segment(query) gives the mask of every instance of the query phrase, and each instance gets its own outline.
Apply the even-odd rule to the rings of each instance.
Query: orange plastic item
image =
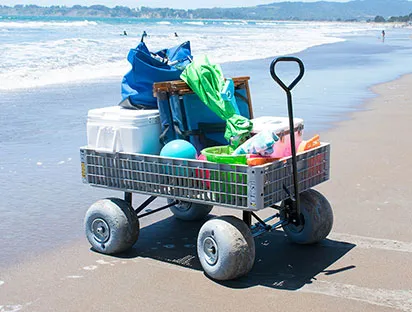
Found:
[[[250,166],[254,166],[261,165],[272,162],[279,160],[279,158],[267,157],[249,157],[251,158],[247,158],[247,165]]]
[[[318,135],[316,135],[310,139],[306,141],[302,141],[299,146],[297,151],[298,153],[311,149],[315,148],[320,146],[320,136]]]

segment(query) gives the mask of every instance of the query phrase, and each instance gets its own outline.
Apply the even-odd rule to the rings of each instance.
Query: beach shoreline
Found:
[[[332,143],[332,178],[346,180],[353,174],[354,183],[350,186],[344,186],[345,194],[338,197],[337,201],[342,202],[350,203],[350,192],[354,193],[355,197],[362,197],[362,204],[372,211],[368,221],[378,224],[384,210],[383,206],[391,206],[395,211],[408,201],[408,183],[412,174],[412,170],[408,163],[412,150],[406,143],[408,139],[396,136],[407,135],[407,128],[412,116],[410,106],[410,91],[408,86],[412,83],[412,74],[402,75],[397,79],[369,87],[375,96],[364,101],[355,112],[347,113],[347,119],[334,123],[332,128],[325,132],[323,138]],[[404,210],[404,218],[396,227],[394,223],[389,232],[385,226],[377,228],[366,227],[357,233],[361,235],[408,241],[412,234],[412,230],[409,225],[412,220],[412,216]],[[356,152],[363,157],[369,153],[368,161],[363,160],[365,166],[356,166]],[[333,160],[335,155],[340,155],[338,170],[333,170]],[[327,191],[332,189],[327,183],[319,187]],[[366,188],[363,183],[374,185],[377,189]],[[365,191],[369,191],[368,196],[360,195]],[[347,157],[343,157],[345,150],[349,152]],[[391,211],[391,217],[385,220],[389,222],[393,216]],[[402,195],[396,199],[395,194]],[[338,144],[343,141],[346,144]]]
[[[7,234],[0,239],[3,246],[3,253],[0,257],[0,265],[28,258],[28,254],[35,255],[83,237],[83,231],[81,223],[85,210],[95,200],[107,196],[105,192],[82,186],[79,171],[78,148],[86,143],[86,124],[87,110],[95,108],[116,105],[120,102],[120,81],[107,79],[92,82],[53,86],[3,93],[2,101],[8,118],[2,121],[4,150],[6,157],[0,160],[0,187],[11,192],[10,196],[0,208],[0,212],[4,211],[5,219],[4,230]],[[342,120],[349,120],[352,113],[363,109],[368,100],[375,97],[369,83],[383,80],[385,71],[376,78],[371,79],[369,74],[360,84],[355,81],[364,79],[363,74],[355,79],[350,78],[360,70],[352,64],[340,65],[344,60],[351,58],[355,64],[360,64],[366,59],[384,53],[392,53],[394,48],[374,44],[361,45],[356,39],[347,42],[323,45],[306,50],[296,55],[303,60],[307,71],[301,82],[293,89],[294,116],[304,119],[305,125],[304,133],[307,137],[333,129]],[[226,77],[249,76],[252,102],[255,118],[264,115],[287,116],[286,94],[273,80],[269,72],[269,65],[274,58],[221,64]],[[60,229],[61,239],[56,242],[48,237],[57,218],[62,218]],[[22,227],[26,232],[35,233],[39,237],[34,244],[29,243],[21,232]],[[290,68],[283,68],[279,71],[281,79],[285,73],[287,79],[294,76],[294,63]],[[378,65],[373,62],[364,66],[365,71],[376,70],[373,65],[384,68],[391,64]],[[20,204],[19,192],[24,192],[31,201]],[[386,76],[388,80],[403,73],[396,69]],[[36,181],[27,185],[26,179]],[[334,76],[338,73],[341,77],[337,81]],[[38,192],[38,186],[42,185],[42,193]]]
[[[288,23],[274,27],[255,27],[179,25],[177,39],[168,26],[153,22],[145,25],[77,23],[43,24],[21,22],[10,25],[13,36],[3,31],[0,48],[6,55],[2,80],[6,86],[27,88],[0,92],[0,124],[3,132],[0,138],[0,186],[3,196],[0,206],[0,311],[96,311],[131,310],[202,311],[219,310],[226,311],[279,309],[280,305],[288,311],[412,311],[412,273],[406,269],[412,265],[412,218],[408,208],[412,199],[409,188],[412,174],[409,164],[412,153],[407,131],[412,115],[412,68],[408,65],[412,52],[410,29],[386,29],[385,41],[381,36],[382,28],[348,27],[339,23],[336,27],[307,28]],[[105,256],[92,251],[84,233],[83,218],[88,207],[100,198],[122,197],[124,193],[82,184],[78,147],[86,145],[87,114],[89,109],[118,105],[121,98],[120,77],[81,81],[77,78],[98,77],[123,71],[116,62],[127,64],[125,57],[130,48],[135,46],[143,29],[148,30],[150,46],[167,46],[190,38],[203,51],[215,52],[220,61],[232,60],[221,64],[226,77],[249,76],[254,116],[287,116],[286,94],[273,80],[269,71],[272,55],[314,44],[327,34],[347,40],[342,42],[314,46],[294,54],[304,62],[306,71],[302,80],[292,91],[295,117],[305,119],[304,139],[318,132],[322,141],[331,143],[331,180],[316,187],[331,202],[335,216],[334,228],[326,240],[315,246],[297,246],[288,242],[281,230],[256,238],[256,262],[248,277],[228,283],[217,283],[205,277],[197,257],[196,240],[201,222],[186,223],[176,220],[168,209],[141,219],[140,237],[133,249],[123,255]],[[280,77],[291,82],[296,75],[296,64],[279,68]],[[241,218],[241,211],[215,207],[211,215],[230,214]],[[134,193],[133,206],[138,207],[147,197]],[[164,204],[166,199],[159,199],[145,209],[155,209]],[[30,85],[41,85],[42,77],[57,84],[34,88]],[[235,61],[259,55],[266,57],[247,61]],[[273,211],[265,208],[258,216],[265,217]],[[127,30],[129,36],[119,36],[119,28]],[[71,78],[76,83],[64,83]],[[112,64],[118,71],[110,70]]]
[[[405,140],[395,139],[393,135],[400,133],[405,134],[412,115],[412,95],[409,87],[412,83],[412,73],[370,88],[377,95],[363,102],[357,112],[348,112],[345,120],[334,123],[332,128],[320,133],[322,140],[331,143],[332,152],[331,167],[331,180],[317,187],[331,202],[335,217],[334,227],[327,241],[316,246],[308,247],[291,245],[279,231],[257,239],[257,260],[250,274],[238,281],[221,284],[211,281],[202,272],[196,257],[195,238],[199,223],[190,225],[174,220],[168,212],[163,212],[143,224],[140,238],[131,252],[121,257],[106,256],[90,251],[87,239],[81,239],[14,266],[3,268],[0,275],[0,308],[27,311],[58,311],[133,309],[147,310],[152,309],[192,311],[194,306],[199,311],[209,311],[212,304],[230,312],[250,308],[266,309],[277,306],[287,306],[289,311],[331,311],[408,311],[412,308],[412,273],[404,268],[411,265],[412,238],[412,217],[409,212],[411,168],[408,164],[412,150]],[[226,209],[216,208],[212,213],[217,215],[231,213]],[[233,211],[234,215],[240,216],[238,211]]]

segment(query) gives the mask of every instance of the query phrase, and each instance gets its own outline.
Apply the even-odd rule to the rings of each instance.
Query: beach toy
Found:
[[[189,142],[184,140],[178,139],[177,140],[173,140],[168,143],[162,148],[160,152],[160,156],[179,158],[196,159],[197,155],[197,153],[195,147]]]
[[[253,128],[252,133],[258,133],[265,130],[270,130],[274,132],[280,138],[273,146],[273,152],[271,156],[275,158],[281,158],[289,156],[292,154],[291,147],[290,126],[288,117],[266,116],[263,116],[252,119],[253,124]],[[293,121],[294,127],[295,147],[297,151],[297,149],[302,140],[304,125],[303,119],[299,118],[294,118]]]
[[[302,141],[299,145],[297,152],[299,153],[311,149],[315,148],[320,146],[320,140],[319,142],[320,136],[318,135],[316,135],[310,139],[306,141]]]
[[[206,176],[205,183],[206,188],[214,192],[218,192],[218,196],[230,202],[235,197],[231,194],[247,194],[246,186],[245,186],[247,179],[244,173],[238,173],[235,166],[231,166],[234,170],[232,171],[206,170],[205,175]],[[214,147],[209,147],[202,150],[201,153],[205,156],[208,161],[222,164],[235,165],[246,165],[246,155],[234,155],[232,154],[234,150],[231,146],[218,146]]]
[[[210,189],[210,172],[209,170],[197,169],[195,171],[196,177],[203,179],[199,182],[207,188],[205,189]],[[197,157],[198,160],[207,161],[207,159],[205,155],[201,154]]]
[[[234,149],[230,146],[217,146],[215,147],[209,147],[202,150],[201,153],[205,156],[208,161],[224,164],[246,164],[246,154],[240,155],[233,155]]]
[[[275,158],[270,156],[262,156],[250,154],[251,155],[247,155],[247,165],[250,166],[256,166],[261,165],[279,160],[279,158]]]
[[[263,130],[249,139],[238,147],[234,152],[233,155],[252,154],[264,156],[268,156],[273,153],[273,146],[278,140],[279,142],[279,138],[274,131],[270,130]]]
[[[200,155],[199,154],[197,158],[198,160],[207,161],[207,159],[205,155],[201,154]]]
[[[195,148],[190,142],[180,139],[176,139],[178,140],[173,140],[169,142],[162,148],[160,152],[160,156],[175,158],[196,159],[197,157],[197,153]],[[172,173],[173,175],[180,176],[187,176],[189,173],[187,166],[188,161],[182,161],[179,165],[170,164],[164,165],[164,173],[168,175]]]

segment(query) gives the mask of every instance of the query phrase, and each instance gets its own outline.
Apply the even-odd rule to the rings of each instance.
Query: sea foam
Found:
[[[43,21],[16,22],[0,22],[0,28],[8,29],[19,28],[19,29],[53,27],[76,27],[95,26],[99,24],[95,21],[91,21],[85,20],[83,21],[74,21],[70,22],[66,21],[53,21],[49,22]]]
[[[127,61],[127,53],[138,44],[143,30],[147,31],[148,36],[145,40],[150,50],[154,51],[179,44],[187,40],[191,41],[192,53],[195,58],[199,55],[208,55],[212,62],[220,63],[258,59],[293,54],[314,46],[342,41],[344,36],[373,29],[371,25],[358,23],[294,22],[205,21],[179,21],[171,23],[167,21],[147,21],[134,24],[112,24],[87,20],[81,21],[19,21],[13,20],[9,22],[0,21],[0,28],[13,29],[14,38],[5,33],[0,33],[0,53],[3,57],[0,69],[0,90],[9,90],[38,87],[53,84],[61,84],[113,77],[119,80],[132,67]],[[129,36],[119,36],[126,28]],[[174,32],[178,33],[180,37],[174,37]],[[200,25],[203,32],[198,31]]]

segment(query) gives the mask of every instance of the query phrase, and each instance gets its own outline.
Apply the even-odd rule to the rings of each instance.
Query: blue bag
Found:
[[[157,102],[153,95],[152,87],[154,82],[168,81],[173,80],[179,80],[184,67],[189,63],[192,57],[189,41],[185,42],[180,45],[168,49],[164,49],[154,53],[150,52],[146,45],[142,40],[136,48],[129,51],[127,58],[133,68],[123,77],[121,87],[122,101],[119,105],[127,107],[130,103],[133,107],[151,109],[157,108]]]

